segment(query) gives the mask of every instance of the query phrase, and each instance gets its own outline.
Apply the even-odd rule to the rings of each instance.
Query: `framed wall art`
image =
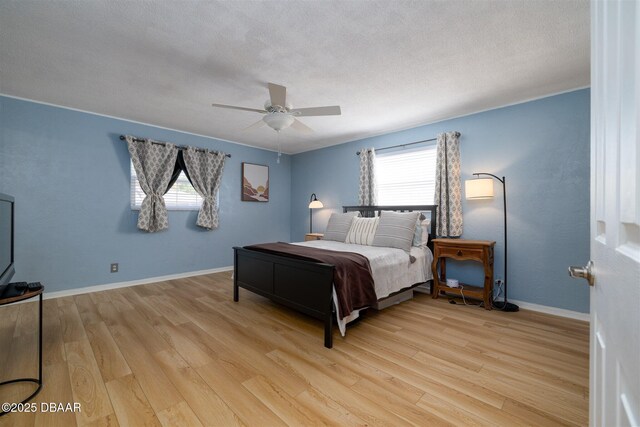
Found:
[[[241,201],[265,202],[269,202],[269,170],[268,166],[242,162],[242,190]]]

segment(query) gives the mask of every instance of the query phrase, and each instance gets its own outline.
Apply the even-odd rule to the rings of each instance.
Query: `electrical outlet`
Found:
[[[118,271],[118,267],[119,267],[118,263],[112,263],[110,267],[110,272],[113,273],[117,273]]]

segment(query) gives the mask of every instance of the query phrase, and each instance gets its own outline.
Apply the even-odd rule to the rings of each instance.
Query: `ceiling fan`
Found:
[[[213,107],[232,109],[255,112],[265,114],[261,120],[246,129],[256,128],[265,124],[278,132],[283,129],[290,127],[299,131],[309,133],[313,130],[297,119],[297,117],[314,116],[341,115],[341,110],[339,106],[333,106],[317,107],[293,109],[291,105],[286,100],[286,87],[272,83],[268,83],[270,99],[265,102],[264,109],[258,109],[220,104],[212,104]]]

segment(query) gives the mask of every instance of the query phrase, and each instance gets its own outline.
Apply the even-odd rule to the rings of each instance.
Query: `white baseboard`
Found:
[[[49,292],[44,292],[43,299],[52,299],[89,293],[153,283],[183,278],[223,272],[233,270],[233,266],[227,266],[218,268],[188,272],[129,281],[83,287],[59,291]],[[548,306],[536,304],[518,300],[510,300],[521,308],[542,313],[568,318],[589,322],[590,318],[589,313],[584,313]],[[429,286],[423,285],[413,289],[417,292],[430,293]]]
[[[228,271],[233,270],[233,266],[227,266],[218,268],[181,273],[163,276],[153,277],[130,281],[90,286],[65,290],[50,292],[45,292],[43,295],[43,299],[51,299],[107,290],[134,286],[184,278]]]
[[[552,315],[568,318],[579,320],[587,322],[590,322],[590,314],[554,307],[536,304],[523,301],[519,300],[508,300],[511,302],[517,304],[520,308]]]
[[[510,302],[517,304],[520,308],[547,314],[568,318],[589,322],[590,322],[590,314],[548,306],[531,303],[519,300],[510,300]],[[425,293],[431,293],[430,286],[426,284],[414,288],[414,291]]]

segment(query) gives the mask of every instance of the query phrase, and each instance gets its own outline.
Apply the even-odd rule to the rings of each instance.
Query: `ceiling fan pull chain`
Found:
[[[277,145],[278,149],[277,164],[280,164],[281,151],[280,140],[280,133],[279,131],[275,131],[277,132]]]

